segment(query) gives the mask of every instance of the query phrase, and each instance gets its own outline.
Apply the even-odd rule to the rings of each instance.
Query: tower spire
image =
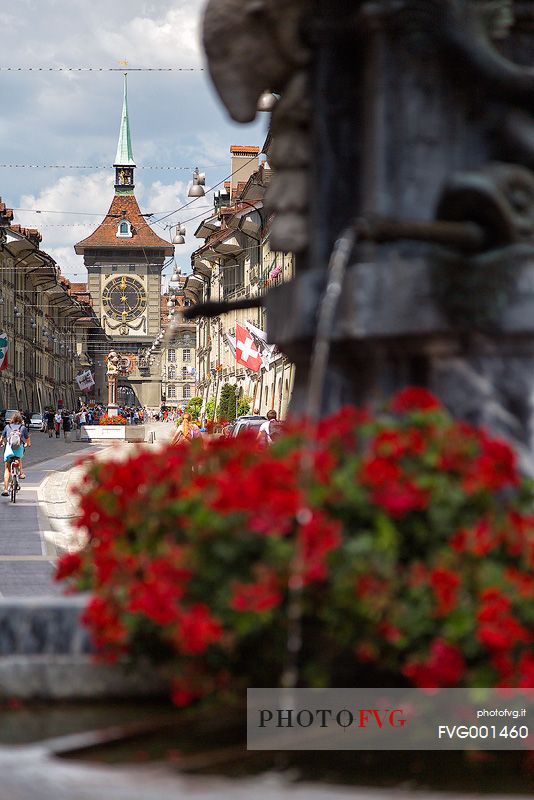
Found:
[[[115,189],[117,194],[133,194],[134,184],[134,174],[135,162],[133,156],[128,110],[127,83],[127,74],[125,71],[124,76],[124,91],[122,112],[118,143],[114,166],[116,171]]]

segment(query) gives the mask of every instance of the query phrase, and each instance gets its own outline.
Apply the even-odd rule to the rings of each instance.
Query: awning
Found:
[[[263,204],[260,200],[256,205],[256,210],[248,206],[239,210],[229,219],[228,224],[229,228],[242,230],[245,234],[257,237],[261,229],[262,221],[259,211],[263,208]]]
[[[196,238],[206,239],[214,233],[221,229],[221,221],[218,217],[213,217],[202,221],[197,229],[194,234]]]
[[[194,262],[193,271],[207,278],[210,278],[212,273],[212,265],[208,259],[196,258]]]
[[[220,242],[215,246],[218,253],[225,255],[235,255],[240,252],[244,249],[238,240],[236,236],[229,236]]]
[[[199,303],[201,299],[201,291],[193,288],[189,289],[186,288],[184,291],[185,298],[191,301],[195,304]]]
[[[13,231],[7,226],[2,226],[0,229],[0,243],[6,247],[6,252],[16,258],[20,258],[33,252],[37,249],[36,245],[20,234]]]

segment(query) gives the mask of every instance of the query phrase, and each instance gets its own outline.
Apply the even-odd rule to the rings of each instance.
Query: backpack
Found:
[[[277,419],[273,419],[269,421],[269,436],[271,441],[275,441],[283,435],[283,427],[280,421],[276,420]]]
[[[20,447],[22,442],[21,428],[20,426],[16,429],[9,425],[10,430],[7,436],[7,441],[10,446],[12,450],[14,450]]]

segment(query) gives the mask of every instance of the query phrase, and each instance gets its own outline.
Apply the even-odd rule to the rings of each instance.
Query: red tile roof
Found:
[[[135,195],[115,195],[112,202],[107,215],[95,231],[89,236],[75,245],[75,252],[82,256],[85,249],[94,248],[124,247],[130,249],[142,248],[165,249],[165,255],[174,255],[174,246],[167,241],[159,237],[150,227],[141,213]],[[122,219],[131,223],[133,236],[121,238],[116,236],[118,224]]]
[[[232,194],[231,199],[234,200],[242,193],[246,185],[246,181],[239,181],[236,186],[232,191]]]
[[[28,228],[24,227],[19,224],[13,224],[10,229],[16,233],[18,233],[22,236],[34,242],[34,243],[38,243],[42,241],[42,236],[38,229],[34,228]]]
[[[234,154],[238,152],[241,152],[252,155],[259,155],[260,151],[260,148],[256,146],[247,146],[231,145],[230,150],[231,153]]]
[[[87,283],[78,283],[72,282],[71,285],[71,289],[73,293],[84,293],[88,292]]]
[[[13,220],[14,216],[13,210],[7,207],[0,197],[0,220],[8,224]]]

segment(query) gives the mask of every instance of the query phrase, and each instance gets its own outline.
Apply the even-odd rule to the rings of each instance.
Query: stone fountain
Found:
[[[244,122],[254,119],[259,97],[267,90],[281,95],[272,117],[273,144],[270,160],[275,172],[267,200],[274,214],[270,248],[298,253],[297,278],[266,295],[270,336],[298,366],[293,411],[307,409],[312,361],[326,288],[339,290],[328,335],[330,354],[321,394],[322,413],[347,403],[376,404],[398,388],[413,383],[430,387],[444,400],[454,414],[506,436],[518,447],[525,469],[534,472],[531,443],[534,435],[534,175],[534,71],[534,1],[476,0],[210,0],[206,11],[204,37],[211,76],[233,119]],[[132,775],[50,761],[50,752],[37,748],[0,751],[10,796],[44,797],[101,797],[102,786],[112,787],[113,797],[185,796],[192,787],[199,797],[225,797],[218,786],[137,771]],[[79,636],[77,601],[69,597],[62,608],[23,609],[5,605],[0,614],[0,629],[8,631],[18,612],[29,616],[25,629],[38,631],[30,655],[54,654],[53,636],[44,641],[38,613],[71,631],[61,636],[61,647],[84,655],[87,645]],[[257,781],[237,785],[229,781],[224,787],[234,798],[258,790]],[[259,787],[262,796],[298,797],[299,790]],[[344,796],[344,791],[316,789],[318,797]],[[63,697],[69,686],[54,681]],[[313,796],[314,790],[304,786],[303,795]],[[42,658],[33,668],[43,671]]]
[[[374,404],[406,384],[426,385],[439,395],[455,415],[504,435],[518,447],[525,469],[534,471],[531,448],[534,435],[534,246],[534,72],[534,3],[505,0],[377,0],[369,2],[283,0],[210,0],[203,34],[212,78],[234,120],[254,119],[257,99],[265,89],[282,94],[272,116],[273,143],[270,162],[276,173],[266,199],[274,218],[270,247],[298,253],[296,280],[270,292],[266,299],[270,336],[298,366],[293,411],[305,410],[319,305],[326,286],[328,265],[337,238],[349,226],[355,233],[330,336],[330,357],[324,384],[322,412],[333,410],[345,403]]]

